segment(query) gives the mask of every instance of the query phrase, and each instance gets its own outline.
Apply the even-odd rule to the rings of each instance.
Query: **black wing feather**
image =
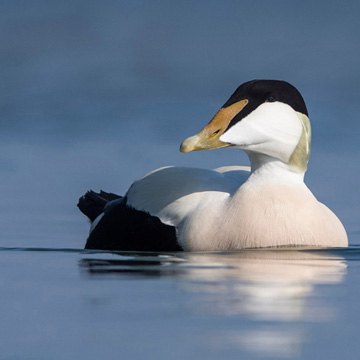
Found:
[[[86,194],[80,197],[79,201],[77,205],[82,213],[86,215],[92,222],[104,211],[104,207],[110,202],[117,199],[121,199],[122,197],[118,195],[112,193],[108,193],[101,190],[99,194],[91,190],[89,190]]]

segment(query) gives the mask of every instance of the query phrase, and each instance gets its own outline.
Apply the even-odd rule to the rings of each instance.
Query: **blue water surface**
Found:
[[[360,247],[354,246],[348,249],[306,249],[250,250],[222,253],[118,253],[65,249],[38,249],[0,248],[2,268],[0,283],[2,318],[0,342],[1,348],[0,359],[96,359],[103,357],[110,359],[220,359],[256,358],[277,359],[307,359],[311,358],[324,359],[357,359],[360,348],[358,337],[360,329],[360,317],[358,309],[360,265]]]

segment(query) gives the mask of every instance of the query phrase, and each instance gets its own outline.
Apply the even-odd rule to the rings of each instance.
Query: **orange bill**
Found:
[[[209,123],[197,134],[188,138],[183,141],[180,147],[180,151],[184,153],[197,150],[206,150],[213,149],[230,146],[231,144],[220,141],[219,139],[224,132],[225,132],[231,121],[247,104],[249,100],[244,99],[229,106],[225,108],[221,108],[215,115]]]

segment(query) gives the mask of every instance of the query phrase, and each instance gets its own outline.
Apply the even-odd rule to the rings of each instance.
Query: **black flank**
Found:
[[[158,217],[150,215],[149,213],[137,210],[127,205],[127,199],[114,195],[118,197],[111,202],[107,202],[103,207],[104,214],[89,236],[85,248],[90,249],[133,251],[181,251],[182,249],[179,245],[176,238],[176,231],[175,227],[163,224]],[[98,207],[93,208],[91,215],[102,207],[98,202]],[[92,192],[92,195],[102,195]]]

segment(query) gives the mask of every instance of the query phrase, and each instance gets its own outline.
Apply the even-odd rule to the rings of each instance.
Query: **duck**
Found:
[[[291,84],[282,80],[251,80],[240,85],[204,128],[196,134],[185,139],[180,146],[180,151],[184,153],[229,147],[240,149],[248,155],[251,166],[225,166],[211,170],[198,168],[168,166],[152,171],[134,182],[123,197],[103,190],[98,193],[91,190],[79,199],[78,207],[91,221],[90,232],[85,245],[86,249],[129,251],[232,251],[255,248],[290,247],[348,247],[347,233],[339,218],[326,206],[317,200],[304,182],[304,178],[311,152],[311,127],[306,105],[300,92]]]

